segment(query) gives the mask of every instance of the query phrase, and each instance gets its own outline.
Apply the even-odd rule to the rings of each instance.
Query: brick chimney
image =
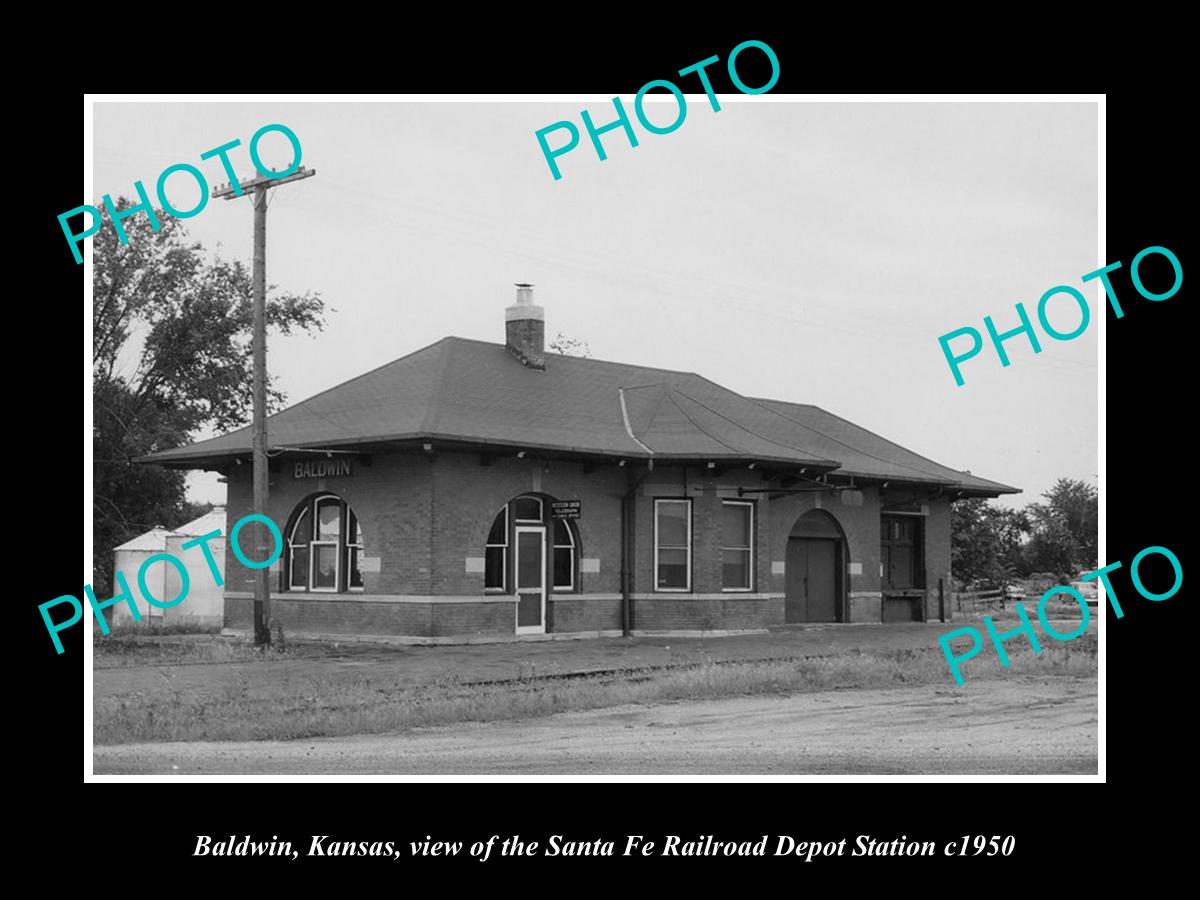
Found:
[[[542,307],[533,304],[531,284],[517,283],[516,302],[505,309],[506,329],[506,348],[527,366],[540,370],[545,368],[544,335],[544,312]]]

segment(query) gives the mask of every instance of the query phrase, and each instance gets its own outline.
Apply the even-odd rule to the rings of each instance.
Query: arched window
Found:
[[[554,519],[553,570],[553,589],[559,591],[573,591],[575,584],[576,550],[574,536],[570,525],[565,519]]]
[[[504,505],[494,520],[488,535],[485,553],[485,590],[497,592],[505,592],[507,583],[508,527],[508,505]]]
[[[488,534],[485,549],[485,590],[495,593],[511,592],[512,550],[510,536],[515,525],[545,525],[547,534],[547,557],[552,557],[552,589],[559,592],[577,591],[578,542],[573,525],[567,520],[552,517],[550,504],[537,496],[523,495],[513,499],[496,513]]]
[[[291,526],[287,534],[283,589],[289,591],[337,592],[364,590],[361,566],[363,551],[363,534],[357,518],[346,502],[336,495],[326,494],[305,499],[293,513]]]

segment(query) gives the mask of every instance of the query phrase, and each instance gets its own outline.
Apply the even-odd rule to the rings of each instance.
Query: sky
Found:
[[[1097,280],[1083,286],[1081,276],[1109,262],[1098,257],[1097,114],[1095,103],[837,103],[720,95],[719,113],[701,95],[688,95],[684,124],[668,135],[651,135],[633,119],[637,148],[617,129],[601,136],[609,158],[598,160],[579,116],[587,108],[598,126],[616,117],[609,97],[545,102],[245,102],[96,102],[93,117],[93,196],[133,196],[135,179],[152,192],[160,171],[177,162],[195,164],[213,185],[226,180],[220,161],[199,154],[236,138],[243,144],[229,154],[241,178],[254,174],[247,145],[261,125],[282,122],[296,134],[313,177],[272,190],[268,216],[267,279],[284,291],[318,291],[328,304],[325,331],[268,340],[268,368],[292,403],[451,335],[503,343],[505,307],[514,302],[516,282],[530,282],[545,313],[547,341],[559,332],[587,342],[596,359],[696,372],[744,395],[815,404],[951,467],[1023,488],[1003,505],[1032,503],[1061,476],[1097,483],[1097,319],[1104,309]],[[1036,324],[1038,298],[1057,284],[1075,287],[1088,299],[1093,321],[1080,338],[1059,342],[1039,331],[1040,355],[1020,336],[1005,343],[1012,364],[1005,369],[990,346],[963,366],[965,386],[956,386],[937,337],[992,316],[999,331],[1018,326],[1018,301]],[[252,259],[252,210],[246,199],[211,202],[186,224],[191,237],[222,257]],[[564,119],[581,130],[580,146],[557,159],[563,178],[555,181],[533,134]],[[225,489],[214,473],[191,473],[189,498],[222,503]],[[258,145],[264,164],[284,169],[291,161],[290,144],[271,133]],[[199,190],[185,174],[168,181],[168,198],[180,210],[194,206]],[[1078,307],[1060,296],[1049,307],[1049,321],[1062,333],[1079,325]],[[677,113],[674,99],[646,103],[650,119],[665,126]]]

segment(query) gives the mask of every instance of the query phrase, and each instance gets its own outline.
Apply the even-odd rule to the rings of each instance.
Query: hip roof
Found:
[[[284,409],[268,418],[269,448],[343,449],[396,442],[425,440],[578,453],[592,456],[670,460],[732,460],[819,467],[861,477],[918,482],[988,494],[1015,493],[1018,489],[943,466],[815,406],[745,397],[696,374],[547,353],[544,371],[527,367],[500,344],[451,336]],[[217,437],[147,455],[142,461],[182,467],[213,463],[251,453],[250,427]]]

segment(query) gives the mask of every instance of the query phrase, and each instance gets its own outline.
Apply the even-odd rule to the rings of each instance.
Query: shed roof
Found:
[[[175,534],[185,536],[200,536],[210,533],[214,530],[224,529],[226,525],[226,512],[224,506],[214,506],[212,510],[189,522],[175,529]]]
[[[167,539],[173,537],[193,537],[210,533],[214,530],[223,530],[226,525],[226,515],[224,506],[215,506],[212,510],[191,521],[172,530],[161,527],[154,528],[125,542],[113,549],[152,552],[164,552],[167,547]]]
[[[504,345],[456,337],[451,336],[291,406],[268,418],[270,448],[334,449],[412,440],[427,440],[576,453],[612,457],[669,460],[740,460],[827,468],[864,477],[903,480],[990,493],[1014,493],[1018,489],[950,469],[813,406],[747,398],[696,374],[547,353],[544,371],[525,366]],[[151,454],[142,461],[185,467],[246,455],[252,450],[249,427],[215,438]]]
[[[166,539],[176,533],[164,528],[154,528],[114,548],[116,550],[122,550],[152,552],[163,552],[166,548]]]

